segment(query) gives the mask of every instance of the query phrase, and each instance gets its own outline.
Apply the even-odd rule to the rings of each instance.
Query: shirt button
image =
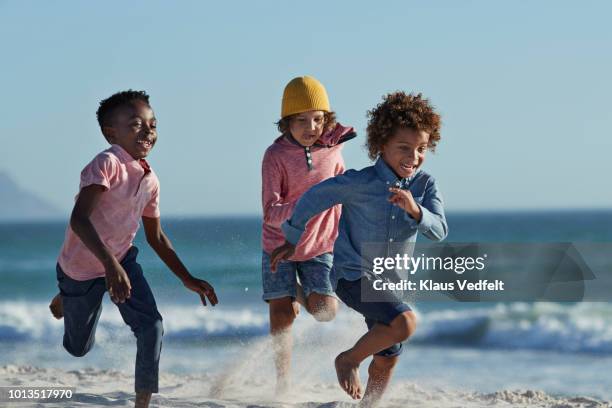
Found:
[[[393,242],[393,238],[391,238],[390,237],[389,242]]]
[[[395,218],[394,214],[392,217],[391,215],[391,219],[395,219]]]
[[[388,185],[391,183],[388,181],[385,183]]]

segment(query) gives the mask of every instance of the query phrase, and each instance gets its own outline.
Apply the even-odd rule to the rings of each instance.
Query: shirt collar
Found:
[[[126,163],[136,162],[144,171],[145,175],[151,172],[151,167],[145,159],[141,159],[137,160],[132,157],[128,152],[119,145],[115,144],[112,144],[110,150],[119,158],[121,162]]]
[[[117,144],[112,144],[110,149],[122,162],[126,163],[131,162],[136,160],[124,149],[119,145]]]
[[[379,156],[374,166],[377,174],[380,179],[389,185],[393,185],[397,187],[407,187],[409,183],[413,180],[420,170],[419,168],[412,176],[408,178],[399,179],[387,163]]]

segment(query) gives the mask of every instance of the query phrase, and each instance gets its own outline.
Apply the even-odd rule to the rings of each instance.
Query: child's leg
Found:
[[[57,269],[57,277],[63,311],[64,321],[64,329],[63,346],[72,355],[78,357],[84,356],[93,347],[95,340],[95,332],[102,308],[102,300],[106,289],[104,277],[85,281],[77,281],[72,279],[65,275],[58,264]]]
[[[338,380],[342,388],[354,399],[360,398],[362,393],[358,372],[359,365],[367,357],[375,354],[388,357],[400,355],[402,349],[401,342],[407,339],[414,331],[416,327],[416,317],[408,305],[391,296],[384,296],[379,299],[386,301],[366,302],[362,299],[372,299],[372,293],[364,292],[373,290],[369,281],[363,279],[351,282],[340,278],[337,286],[336,293],[343,302],[364,316],[369,330],[352,348],[341,353],[336,358],[335,363]],[[379,395],[382,395],[383,388]]]
[[[338,307],[338,302],[336,298],[332,296],[322,295],[318,293],[311,293],[307,298],[306,309],[317,321],[326,322],[333,320],[336,315]]]
[[[360,363],[368,357],[405,340],[414,332],[416,325],[416,317],[412,311],[406,311],[399,315],[388,325],[377,323],[363,336],[362,336],[352,348],[341,353],[336,358],[335,363],[338,380],[341,386],[352,398],[356,399],[361,397],[362,390],[358,374],[358,370]]]
[[[136,393],[135,404],[135,408],[145,408],[149,407],[149,404],[151,399],[152,393],[150,392],[138,392]]]
[[[391,356],[374,355],[368,370],[368,380],[366,390],[361,405],[365,407],[372,407],[376,405],[385,391],[389,383],[395,366],[399,359],[399,355]]]
[[[273,299],[269,301],[270,321],[270,330],[272,339],[277,378],[277,393],[283,393],[287,391],[290,385],[290,370],[292,343],[292,338],[290,329],[299,311],[299,305],[290,297],[286,297],[279,299]]]
[[[158,392],[159,372],[159,360],[161,351],[163,331],[162,318],[157,309],[153,294],[143,274],[142,269],[136,261],[137,249],[133,247],[121,262],[129,277],[132,289],[130,298],[124,303],[117,304],[123,319],[131,328],[137,340],[137,351],[135,369],[135,386],[137,407],[147,407],[150,399],[150,394]]]
[[[380,323],[375,323],[369,331],[359,339],[353,347],[343,353],[348,358],[359,363],[368,357],[391,347],[408,339],[414,331],[416,327],[416,317],[412,311],[405,311],[394,318],[389,325]]]
[[[272,336],[272,342],[276,369],[277,383],[276,389],[278,394],[285,393],[290,387],[290,370],[292,339],[290,330],[294,320],[299,313],[299,306],[296,300],[297,295],[296,268],[296,263],[289,261],[280,262],[275,273],[271,272],[269,255],[265,251],[262,255],[262,269],[263,299],[269,303],[270,332]]]
[[[333,320],[336,314],[338,307],[338,302],[334,295],[330,277],[333,264],[333,257],[331,253],[325,253],[306,261],[297,262],[297,269],[304,291],[306,298],[306,302],[305,306],[307,310],[316,320],[325,322]]]

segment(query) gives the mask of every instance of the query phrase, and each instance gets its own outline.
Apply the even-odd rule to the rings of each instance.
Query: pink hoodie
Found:
[[[317,183],[344,172],[344,163],[341,153],[342,143],[355,137],[354,129],[337,124],[333,129],[325,133],[321,137],[310,149],[312,162],[310,167],[307,161],[306,149],[289,135],[282,135],[266,150],[262,164],[262,191],[263,221],[262,242],[263,250],[269,254],[278,247],[284,244],[285,238],[280,227],[291,215],[295,205],[304,192]],[[338,224],[342,206],[337,205],[317,215],[310,220],[291,260],[304,261],[327,252],[332,252],[334,243],[338,233]]]

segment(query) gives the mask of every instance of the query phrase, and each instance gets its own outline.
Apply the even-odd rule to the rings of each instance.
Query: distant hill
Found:
[[[18,185],[6,172],[0,171],[0,221],[19,221],[32,220],[55,219],[64,215],[61,210],[33,193],[25,190]]]

